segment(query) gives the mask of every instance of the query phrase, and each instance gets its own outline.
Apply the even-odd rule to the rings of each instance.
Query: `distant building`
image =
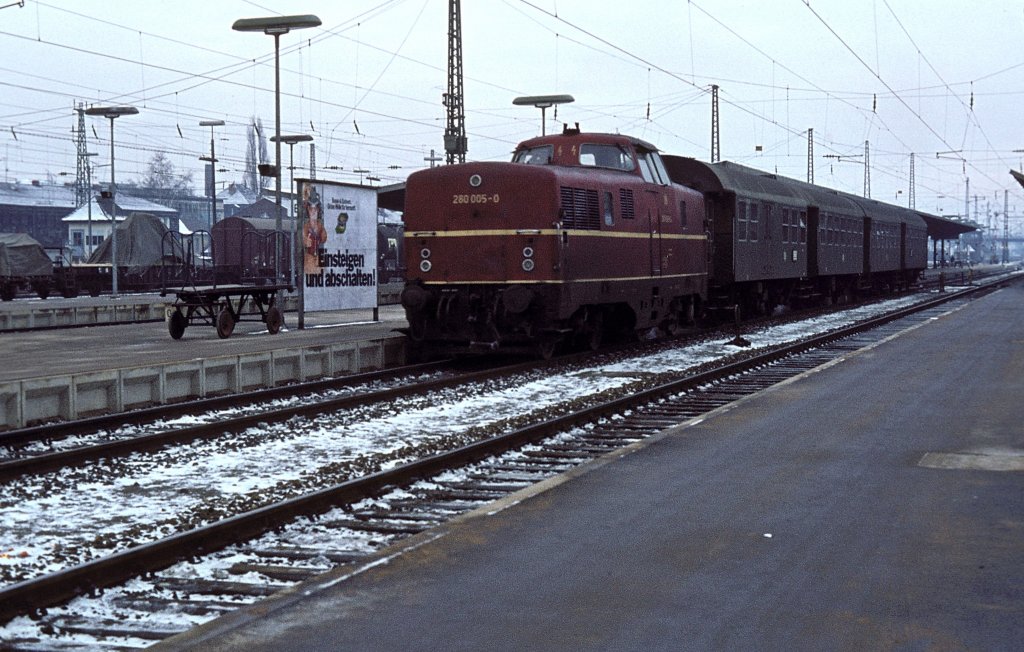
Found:
[[[258,194],[246,187],[235,183],[230,183],[226,189],[217,193],[217,199],[223,206],[223,218],[236,216],[241,210],[256,202],[260,198]]]
[[[67,237],[61,219],[75,209],[74,189],[68,186],[46,185],[34,181],[30,183],[0,183],[0,232],[29,234],[45,248],[56,248],[62,246]]]
[[[251,204],[242,207],[232,216],[237,217],[242,217],[268,219],[275,219],[276,205],[276,201],[264,197]],[[288,219],[288,205],[282,205],[280,212],[282,219]]]
[[[69,231],[69,225],[76,222],[64,222],[64,218],[76,211],[74,187],[70,185],[43,184],[35,181],[31,183],[0,183],[0,232],[25,233],[36,239],[43,247],[54,249],[74,244],[74,237]],[[166,206],[132,196],[122,190],[116,196],[116,210],[119,220],[132,212],[143,212],[155,214],[172,230],[178,230],[178,212]],[[86,225],[80,232],[82,249],[86,247]]]
[[[63,244],[66,254],[75,262],[88,260],[91,254],[111,233],[112,222],[109,212],[109,201],[99,201],[95,199],[91,203],[79,207],[61,220],[67,230],[67,239]],[[181,220],[172,218],[170,209],[151,202],[145,202],[151,210],[137,210],[122,212],[119,200],[119,209],[116,222],[121,223],[131,214],[137,212],[146,212],[155,215],[165,224],[172,222],[179,233],[188,234],[192,232]],[[137,206],[145,200],[133,199],[132,204]]]

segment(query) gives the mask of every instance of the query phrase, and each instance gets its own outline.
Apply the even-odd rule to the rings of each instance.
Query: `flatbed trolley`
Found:
[[[283,314],[278,305],[277,294],[282,291],[293,291],[293,286],[284,284],[256,286],[235,284],[226,284],[211,286],[202,286],[176,290],[176,302],[167,308],[167,319],[168,331],[173,339],[180,339],[188,325],[197,323],[215,325],[218,338],[225,339],[230,337],[238,321],[261,321],[266,324],[268,332],[272,334],[278,333],[283,323]]]
[[[283,291],[292,292],[295,287],[277,275],[276,252],[288,252],[289,243],[282,232],[260,233],[252,229],[244,232],[224,234],[226,242],[216,243],[206,231],[198,231],[184,237],[169,233],[163,244],[165,252],[179,247],[183,266],[163,284],[161,295],[175,294],[176,301],[166,309],[166,322],[172,339],[181,339],[187,327],[196,323],[214,325],[220,339],[228,339],[239,321],[263,321],[272,335],[278,333],[283,325],[283,313],[279,305],[278,294]],[[290,258],[280,267],[287,269]],[[227,260],[219,263],[217,257]],[[213,261],[208,255],[214,252]]]

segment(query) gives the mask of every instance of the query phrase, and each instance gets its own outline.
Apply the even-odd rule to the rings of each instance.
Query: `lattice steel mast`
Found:
[[[871,198],[870,169],[870,158],[869,141],[866,140],[864,147],[864,198]]]
[[[807,134],[807,183],[814,184],[813,135],[814,131],[813,128],[809,128]]]
[[[915,168],[915,158],[914,153],[910,153],[910,167],[909,190],[909,203],[908,205],[910,209],[916,209],[916,195]]]
[[[464,163],[467,150],[467,140],[465,128],[463,85],[462,49],[460,0],[449,0],[448,53],[448,90],[443,99],[443,103],[447,110],[447,121],[444,137],[446,164]]]
[[[712,95],[712,127],[711,162],[715,163],[720,161],[719,119],[719,101],[718,97],[719,85],[711,85]]]
[[[77,158],[75,189],[75,197],[76,207],[81,207],[90,201],[90,192],[89,183],[91,176],[89,172],[89,158],[87,154],[87,145],[83,104],[79,104],[76,110],[78,117],[76,136]]]

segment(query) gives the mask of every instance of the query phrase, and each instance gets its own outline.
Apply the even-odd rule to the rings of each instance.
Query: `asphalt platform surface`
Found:
[[[397,545],[362,567],[340,569],[159,645],[156,649],[273,651],[352,650],[1021,650],[1024,638],[1024,290],[1019,282],[873,347],[665,433],[622,454],[607,457]]]
[[[406,326],[404,312],[400,305],[385,305],[378,309],[376,323],[372,308],[305,313],[303,331],[297,328],[297,312],[286,312],[284,327],[278,334],[270,335],[261,321],[240,321],[229,339],[219,339],[214,326],[196,323],[187,327],[182,340],[171,340],[166,323],[161,321],[119,325],[106,325],[0,333],[0,343],[4,362],[0,367],[0,381],[19,380],[30,378],[152,365],[179,361],[350,341],[358,341],[389,336],[402,337],[393,330]],[[45,301],[19,300],[0,305],[0,310],[20,307],[23,303],[56,308],[68,305],[88,305],[92,302],[144,302],[147,295],[126,295],[119,299],[80,297],[76,299],[49,298]],[[157,295],[151,295],[152,301],[171,301]]]

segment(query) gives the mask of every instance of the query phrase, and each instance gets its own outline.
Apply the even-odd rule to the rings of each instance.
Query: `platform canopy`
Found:
[[[927,227],[927,236],[933,240],[954,240],[959,238],[962,234],[977,230],[977,225],[967,222],[963,222],[940,217],[922,212],[917,213],[925,220]]]

